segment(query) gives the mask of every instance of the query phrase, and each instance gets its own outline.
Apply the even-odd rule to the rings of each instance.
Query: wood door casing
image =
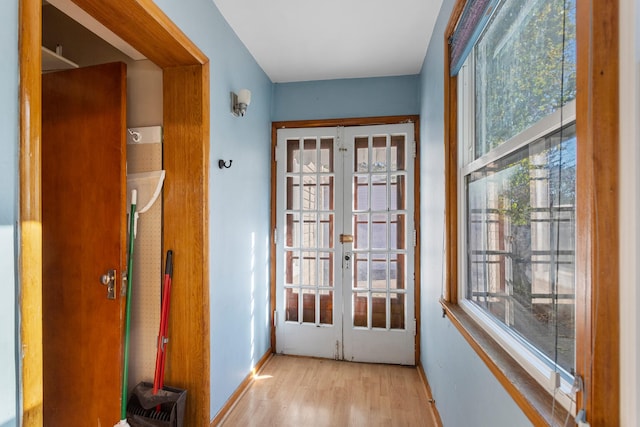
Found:
[[[121,62],[43,75],[42,88],[42,201],[43,247],[43,311],[44,425],[112,425],[119,420],[122,350],[122,317],[125,298],[121,293],[121,277],[126,255],[125,175],[126,85],[126,66]],[[108,300],[106,287],[100,283],[100,277],[109,269],[117,269],[116,299]]]
[[[181,282],[190,285],[176,288],[172,294],[172,318],[181,319],[170,324],[174,345],[176,337],[184,336],[189,345],[169,356],[165,382],[189,390],[184,425],[206,425],[210,422],[209,325],[208,197],[210,100],[209,91],[210,81],[208,57],[152,2],[132,0],[73,0],[76,4],[163,69],[163,96],[164,154],[167,179],[164,192],[172,191],[172,204],[164,207],[163,231],[166,248],[189,253],[174,262],[174,273],[180,270]],[[20,381],[23,386],[21,396],[23,425],[40,427],[42,423],[42,325],[40,313],[42,307],[41,184],[40,180],[41,140],[41,0],[20,0],[19,19],[20,80],[19,84],[20,110],[20,213],[19,239],[20,311],[22,320],[20,328],[22,357]],[[190,205],[196,199],[198,206]]]

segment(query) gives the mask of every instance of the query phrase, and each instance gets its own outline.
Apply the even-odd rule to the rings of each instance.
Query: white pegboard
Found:
[[[134,252],[134,265],[133,286],[131,298],[131,311],[129,361],[129,389],[142,381],[153,382],[156,354],[156,344],[160,320],[160,304],[163,273],[162,268],[163,261],[162,246],[162,195],[148,211],[139,215]],[[161,127],[130,129],[127,147],[127,173],[130,174],[162,170]],[[136,131],[142,138],[135,140],[129,136],[136,135]],[[140,199],[138,203],[147,203]]]

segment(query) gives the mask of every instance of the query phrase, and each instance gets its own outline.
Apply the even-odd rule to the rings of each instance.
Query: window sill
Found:
[[[440,302],[446,315],[482,360],[524,413],[534,425],[564,425],[568,412],[558,403],[553,407],[553,396],[548,392],[518,363],[479,325],[460,307],[444,300]],[[549,422],[553,415],[553,423]]]

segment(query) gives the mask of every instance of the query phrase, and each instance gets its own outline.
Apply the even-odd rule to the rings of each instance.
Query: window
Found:
[[[506,332],[504,342],[519,360],[536,359],[540,366],[534,375],[544,383],[552,371],[559,372],[570,384],[575,366],[575,253],[576,140],[573,119],[573,100],[575,96],[575,0],[537,0],[529,2],[504,1],[500,4],[464,64],[459,76],[460,139],[458,152],[462,154],[459,179],[463,185],[459,187],[463,231],[461,235],[461,300],[491,333]],[[563,19],[565,6],[567,20]]]
[[[527,3],[514,0],[457,0],[445,32],[448,61],[445,65],[446,273],[442,305],[448,317],[534,424],[564,425],[571,412],[594,425],[619,425],[619,260],[617,167],[618,163],[618,5],[616,1],[535,0]],[[559,372],[564,379],[561,392],[551,386],[548,374]],[[576,395],[568,388],[574,378],[583,379]]]

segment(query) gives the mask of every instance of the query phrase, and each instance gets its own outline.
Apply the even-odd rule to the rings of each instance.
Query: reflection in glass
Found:
[[[387,313],[386,309],[387,295],[384,293],[372,293],[372,328],[387,328]]]
[[[529,0],[503,2],[494,15],[484,34],[477,44],[475,49],[476,137],[475,158],[478,158],[558,109],[562,105],[576,98],[576,41],[575,24],[576,0]],[[566,12],[568,19],[563,19]]]
[[[354,274],[354,287],[360,289],[367,289],[369,286],[369,268],[368,257],[366,253],[355,253],[354,256],[353,268]]]
[[[390,306],[391,314],[390,325],[390,329],[405,329],[405,301],[406,295],[399,293],[391,293],[390,296]]]
[[[514,333],[532,344],[551,361],[557,360],[558,364],[568,372],[574,367],[575,309],[575,205],[576,149],[575,124],[562,130],[563,140],[560,144],[560,131],[541,139],[467,176],[467,288],[468,298],[493,316]]]
[[[368,327],[368,293],[353,293],[353,327]]]

